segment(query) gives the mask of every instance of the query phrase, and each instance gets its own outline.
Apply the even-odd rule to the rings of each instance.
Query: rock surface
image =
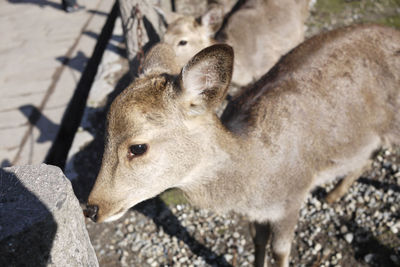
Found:
[[[52,166],[41,164],[42,165],[24,166],[0,169],[0,266],[98,266],[98,262],[86,229],[82,212],[79,203],[74,194],[70,183],[59,168]]]

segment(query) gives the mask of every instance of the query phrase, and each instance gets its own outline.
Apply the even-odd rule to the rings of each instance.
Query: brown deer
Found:
[[[163,42],[169,44],[175,50],[178,65],[182,67],[199,51],[215,43],[226,43],[233,47],[235,55],[232,83],[237,86],[244,86],[258,79],[270,69],[279,59],[283,55],[303,41],[305,28],[304,24],[308,14],[309,0],[248,0],[227,20],[225,25],[220,29],[224,16],[223,6],[215,4],[202,16],[200,24],[194,17],[180,15],[175,13],[158,10],[164,17],[168,24],[168,28],[163,38]]]
[[[400,31],[374,25],[349,27],[315,36],[302,44],[280,60],[278,64],[252,87],[229,104],[220,121],[213,110],[224,99],[232,75],[233,51],[228,45],[215,45],[202,50],[191,59],[176,76],[168,74],[174,67],[173,52],[164,45],[154,48],[146,62],[144,76],[136,80],[113,102],[108,115],[108,132],[101,170],[88,201],[87,215],[97,222],[118,218],[132,206],[173,187],[182,189],[194,204],[220,212],[233,211],[247,216],[254,224],[254,238],[256,249],[256,266],[263,266],[266,240],[270,238],[276,266],[288,266],[290,249],[299,210],[309,191],[319,184],[341,177],[347,176],[327,197],[331,201],[338,199],[369,164],[372,153],[382,145],[388,143],[400,144]]]

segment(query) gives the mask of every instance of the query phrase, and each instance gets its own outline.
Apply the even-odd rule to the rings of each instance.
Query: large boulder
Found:
[[[23,166],[0,169],[0,266],[98,266],[98,262],[86,229],[81,207],[73,192],[71,184],[58,167],[42,164],[31,166]]]

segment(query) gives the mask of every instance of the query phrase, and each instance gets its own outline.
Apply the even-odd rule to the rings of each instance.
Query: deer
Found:
[[[400,31],[376,25],[358,25],[331,31],[312,37],[287,54],[266,74],[250,88],[231,101],[219,119],[214,110],[224,99],[232,76],[234,57],[232,48],[225,44],[216,44],[202,50],[187,62],[177,75],[169,73],[177,66],[172,48],[164,44],[154,47],[146,58],[143,76],[137,79],[114,100],[107,115],[107,134],[101,169],[88,199],[86,215],[94,221],[101,222],[118,219],[131,207],[170,188],[180,188],[194,205],[213,210],[218,213],[236,212],[245,216],[252,222],[251,232],[255,246],[255,266],[263,266],[273,260],[275,266],[288,266],[291,246],[300,209],[310,191],[317,186],[344,177],[327,196],[329,203],[340,199],[351,185],[371,163],[371,156],[382,146],[400,144]],[[271,246],[271,257],[265,257],[267,243]]]
[[[164,18],[168,25],[166,32],[162,38],[162,42],[171,45],[176,54],[178,66],[183,67],[191,57],[204,48],[217,43],[225,43],[233,47],[235,54],[232,83],[233,87],[229,92],[233,96],[239,92],[238,87],[243,87],[257,80],[264,74],[277,62],[279,58],[304,40],[305,22],[308,16],[308,10],[309,0],[247,0],[223,24],[225,11],[223,4],[211,4],[208,10],[199,20],[192,16],[186,16],[172,12],[165,11],[158,8],[157,10]]]

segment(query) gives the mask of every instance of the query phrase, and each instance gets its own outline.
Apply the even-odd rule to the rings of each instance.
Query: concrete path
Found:
[[[61,8],[61,1],[51,0],[2,0],[0,4],[0,152],[0,166],[18,165],[39,163],[43,161],[55,137],[64,112],[75,89],[87,61],[90,57],[95,46],[97,37],[100,33],[114,2],[110,0],[78,0],[79,4],[84,5],[87,9],[74,13],[66,13]]]

